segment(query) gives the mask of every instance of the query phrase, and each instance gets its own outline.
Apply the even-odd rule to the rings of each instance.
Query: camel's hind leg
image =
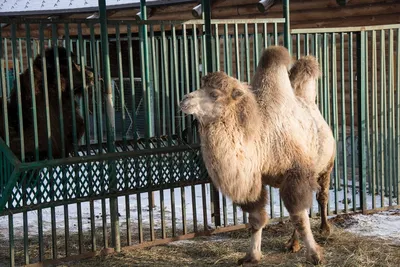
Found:
[[[267,201],[267,192],[264,186],[257,201],[250,203],[243,204],[239,204],[242,210],[249,213],[249,223],[251,227],[251,240],[250,249],[244,258],[240,259],[237,264],[241,265],[244,263],[251,263],[255,264],[259,262],[262,256],[261,249],[262,230],[268,222],[268,217],[265,208]]]
[[[310,224],[309,218],[307,210],[304,210],[296,214],[290,214],[291,221],[292,221],[296,229],[299,233],[307,249],[307,258],[311,263],[316,265],[321,263],[323,255],[321,247],[315,242],[311,229]]]
[[[330,233],[330,227],[327,218],[328,203],[329,193],[330,180],[330,176],[332,169],[333,166],[330,166],[329,168],[318,177],[318,182],[320,186],[320,190],[317,194],[317,200],[319,204],[321,211],[321,222],[320,229],[321,233],[325,235],[329,235]]]

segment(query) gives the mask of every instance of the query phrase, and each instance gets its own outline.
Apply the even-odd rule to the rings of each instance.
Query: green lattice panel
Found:
[[[172,187],[195,183],[199,183],[209,181],[198,149],[188,149],[187,151],[156,154],[122,158],[57,166],[38,170],[30,170],[21,174],[17,183],[14,187],[6,209],[22,211],[25,206],[38,206],[45,207],[60,204],[66,201],[70,203],[77,199],[95,199],[111,193],[122,194],[129,192],[133,193]],[[110,179],[111,170],[110,165],[115,167],[115,180]]]

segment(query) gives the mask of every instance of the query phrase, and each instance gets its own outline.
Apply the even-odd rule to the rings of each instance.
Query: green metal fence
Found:
[[[5,131],[0,140],[0,160],[2,169],[0,173],[0,237],[10,242],[0,248],[0,265],[19,265],[45,261],[60,262],[94,255],[102,249],[113,248],[117,250],[160,243],[215,232],[243,228],[246,221],[246,214],[224,197],[213,190],[201,159],[198,137],[190,116],[185,117],[178,109],[178,104],[183,95],[198,88],[201,76],[212,66],[214,70],[222,70],[244,81],[250,81],[262,51],[267,46],[284,44],[283,19],[211,20],[212,33],[211,52],[207,50],[203,20],[165,22],[153,21],[108,21],[109,51],[103,51],[102,42],[96,31],[99,20],[51,21],[49,27],[65,33],[63,38],[54,35],[50,38],[43,36],[49,20],[6,20],[12,30],[10,37],[3,32],[0,39],[2,102],[2,117],[5,129],[9,129],[6,97],[11,93],[8,63],[14,65],[15,75],[25,70],[33,73],[33,58],[47,46],[60,45],[75,53],[77,65],[93,67],[94,85],[77,100],[86,130],[82,139],[74,144],[74,155],[53,159],[51,154],[46,155],[47,160],[39,160],[38,137],[42,126],[52,130],[50,117],[52,112],[63,118],[62,98],[31,110],[33,117],[42,112],[46,115],[44,121],[36,121],[32,140],[36,143],[34,156],[24,155],[24,131]],[[330,214],[372,210],[398,205],[398,189],[399,137],[397,129],[400,125],[399,64],[399,24],[379,27],[312,30],[292,30],[291,49],[295,57],[307,54],[314,54],[321,64],[323,75],[318,82],[318,102],[322,112],[332,128],[338,144],[338,154],[331,183]],[[288,215],[276,189],[270,188],[270,200],[269,213],[272,218],[281,219]],[[105,68],[105,54],[111,64],[110,70],[112,98],[108,98]],[[18,159],[10,150],[10,136],[16,136],[21,152]],[[24,129],[22,107],[18,106],[17,113],[20,129]],[[18,25],[26,25],[26,36],[17,36]],[[319,213],[315,202],[310,215]],[[148,27],[147,35],[141,31],[143,25]],[[39,32],[30,32],[33,24]],[[68,62],[70,80],[72,62]],[[56,122],[65,129],[62,119]],[[72,130],[77,139],[75,125]],[[143,41],[146,36],[146,50]],[[57,91],[61,83],[57,82]]]
[[[334,175],[331,183],[332,193],[330,206],[335,213],[343,211],[371,210],[398,205],[399,201],[399,178],[398,167],[399,135],[398,137],[400,106],[399,95],[399,25],[326,29],[292,30],[295,54],[312,54],[317,56],[322,67],[323,75],[319,82],[319,106],[325,118],[331,126],[338,144],[338,155],[335,164]]]
[[[11,36],[4,35],[1,39],[1,58],[14,66],[15,74],[25,71],[34,72],[33,59],[48,47],[60,44],[76,55],[76,62],[83,69],[89,65],[94,71],[94,86],[77,99],[76,105],[80,110],[86,131],[78,143],[77,126],[72,126],[75,142],[72,156],[64,155],[54,158],[55,153],[41,154],[40,129],[53,129],[51,116],[57,115],[56,124],[67,133],[70,129],[63,122],[66,112],[60,91],[63,75],[60,71],[61,61],[55,63],[56,89],[47,84],[44,88],[44,102],[32,99],[32,117],[43,115],[40,119],[34,120],[33,139],[24,138],[32,129],[23,124],[24,112],[21,104],[16,111],[18,126],[6,124],[1,151],[5,169],[1,174],[1,189],[0,214],[9,225],[0,234],[11,242],[1,251],[8,251],[2,258],[12,266],[51,260],[69,260],[78,255],[85,256],[92,255],[101,248],[115,248],[154,244],[201,233],[209,235],[212,225],[225,225],[224,231],[243,227],[247,216],[212,189],[199,153],[198,139],[190,117],[183,117],[177,106],[183,95],[198,88],[201,76],[207,71],[207,61],[214,57],[213,66],[249,81],[258,59],[262,47],[279,42],[278,27],[285,19],[252,21],[230,20],[212,21],[212,28],[215,32],[212,42],[213,57],[206,57],[203,20],[184,22],[158,22],[108,21],[109,31],[114,33],[108,40],[116,48],[108,52],[108,58],[114,61],[111,72],[113,97],[110,104],[105,93],[103,46],[94,28],[98,21],[52,21],[49,26],[64,32],[64,38],[45,38],[44,31],[49,24],[48,20],[8,20],[12,27]],[[140,27],[144,22],[148,27],[148,54],[151,59],[146,66]],[[9,103],[6,99],[12,91],[8,86],[2,86],[3,106],[6,111]],[[17,142],[18,158],[12,155],[7,147],[12,141]],[[15,76],[17,97],[21,101],[21,82],[19,75]],[[26,36],[18,37],[16,29],[22,24],[27,26]],[[28,153],[29,147],[24,140],[35,142],[34,157]],[[2,85],[9,79],[4,74],[8,68],[2,63]],[[51,90],[58,90],[57,101],[50,99]],[[72,62],[69,58],[68,78],[76,82],[71,75]],[[29,94],[33,96],[34,81],[30,81]],[[12,117],[3,112],[3,122]],[[30,28],[39,29],[38,33],[31,32]],[[82,26],[88,24],[89,33]],[[32,34],[38,34],[39,38],[31,38]],[[148,69],[148,79],[145,73],[143,69]],[[49,132],[48,142],[53,138]],[[111,113],[107,106],[113,107]]]

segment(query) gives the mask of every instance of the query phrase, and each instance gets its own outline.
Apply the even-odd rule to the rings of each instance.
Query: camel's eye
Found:
[[[217,91],[213,91],[210,93],[210,97],[214,99],[215,100],[219,97],[219,93]]]

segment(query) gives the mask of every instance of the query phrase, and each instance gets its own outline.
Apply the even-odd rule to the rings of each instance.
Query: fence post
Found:
[[[285,19],[284,30],[284,44],[287,49],[288,49],[289,53],[291,53],[291,41],[290,22],[290,15],[289,0],[283,0],[283,15]]]
[[[108,36],[107,22],[106,5],[106,0],[98,0],[99,5],[99,9],[101,33],[101,47],[104,67],[103,71],[106,97],[106,106],[107,114],[106,118],[107,124],[107,141],[108,153],[114,152],[114,141],[115,119],[113,103],[112,97],[111,76],[109,55]],[[111,230],[112,245],[117,252],[120,252],[121,248],[120,243],[119,222],[118,209],[118,199],[115,197],[110,197],[110,204]],[[110,192],[116,191],[117,183],[115,160],[113,160],[108,162],[109,167],[108,172],[109,172]]]
[[[211,18],[211,5],[210,0],[202,0],[202,4],[203,16],[205,27],[205,41],[206,49],[205,54],[208,55],[207,61],[206,72],[214,72],[213,65],[212,41]],[[214,216],[214,223],[216,227],[221,226],[220,209],[219,192],[216,188],[212,186],[212,190],[211,194],[212,198],[212,208],[213,212],[212,216]]]
[[[366,101],[366,60],[365,62],[366,54],[366,35],[364,30],[363,30],[357,34],[357,90],[358,124],[358,148],[359,180],[361,192],[360,197],[361,208],[363,213],[365,214],[367,210],[366,195],[366,186],[367,164],[367,157],[366,153],[367,149],[366,137],[367,133],[366,123],[366,119],[368,115],[366,111],[367,104]]]

